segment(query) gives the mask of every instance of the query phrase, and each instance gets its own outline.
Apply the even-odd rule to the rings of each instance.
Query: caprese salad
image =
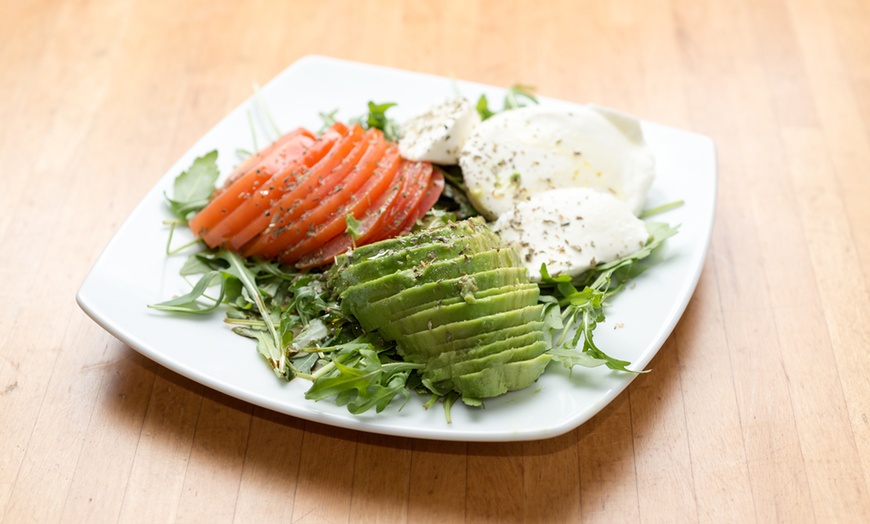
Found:
[[[321,132],[298,128],[242,161],[217,190],[216,153],[202,157],[177,178],[170,204],[173,225],[188,225],[200,246],[181,270],[185,277],[199,276],[188,294],[151,306],[169,312],[206,314],[222,306],[235,333],[252,338],[279,378],[312,380],[307,399],[331,398],[354,413],[384,409],[398,396],[408,397],[413,390],[430,396],[427,406],[443,400],[447,411],[456,400],[478,407],[488,398],[530,386],[553,361],[569,367],[602,365],[629,373],[629,363],[608,357],[593,341],[594,327],[603,320],[606,301],[643,268],[641,261],[677,229],[640,220],[656,164],[636,118],[599,106],[551,107],[539,104],[531,93],[516,87],[508,91],[504,110],[492,112],[483,96],[475,104],[460,95],[438,101],[403,123],[392,122],[385,114],[392,104],[369,104],[368,115],[343,123],[329,116]]]

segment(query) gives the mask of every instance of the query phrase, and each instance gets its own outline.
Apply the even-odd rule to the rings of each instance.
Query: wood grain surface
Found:
[[[0,124],[0,358],[0,522],[30,522],[869,522],[870,514],[870,2],[862,0],[328,1],[11,0],[0,3]],[[697,291],[678,326],[644,375],[592,420],[566,435],[545,441],[497,444],[424,441],[351,432],[279,415],[212,391],[151,362],[103,331],[77,307],[73,297],[88,270],[129,212],[174,161],[230,110],[298,57],[314,53],[500,85],[522,82],[551,97],[610,105],[650,120],[710,135],[717,145],[719,174],[717,218],[712,243]]]

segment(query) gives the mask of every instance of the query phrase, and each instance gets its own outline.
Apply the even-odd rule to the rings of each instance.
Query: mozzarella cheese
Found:
[[[455,97],[436,104],[421,114],[414,117],[403,125],[399,145],[399,154],[409,160],[430,162],[447,165],[456,165],[462,147],[472,130],[481,120],[479,114],[469,101],[463,97]]]
[[[653,181],[655,170],[654,157],[645,143],[640,125],[637,119],[610,109],[597,106],[583,106],[571,109],[553,108],[537,105],[498,113],[477,126],[465,142],[459,160],[472,201],[481,213],[492,221],[519,202],[541,192],[561,187],[587,187],[611,194],[624,202],[635,215],[643,210],[647,190]]]
[[[643,247],[650,236],[643,222],[635,216],[627,206],[612,195],[588,188],[573,187],[546,191],[533,195],[527,200],[517,202],[499,216],[493,227],[505,244],[516,246],[533,282],[541,282],[541,264],[546,263],[548,272],[552,276],[566,274],[576,276],[597,265],[621,258]]]

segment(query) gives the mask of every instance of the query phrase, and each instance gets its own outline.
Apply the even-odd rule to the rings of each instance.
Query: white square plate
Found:
[[[187,253],[167,257],[164,252],[168,231],[161,221],[169,217],[162,194],[171,193],[172,181],[198,157],[214,149],[219,150],[219,167],[225,177],[236,162],[236,148],[252,148],[248,112],[263,121],[252,97],[222,120],[177,161],[136,208],[101,255],[77,293],[78,303],[99,325],[131,347],[164,366],[202,384],[257,405],[304,419],[369,432],[429,439],[477,441],[507,441],[540,439],[559,435],[584,423],[627,387],[634,376],[601,368],[577,368],[572,375],[554,363],[533,387],[486,401],[485,409],[473,409],[457,404],[452,411],[452,424],[447,423],[441,407],[425,410],[416,394],[402,409],[398,400],[381,414],[370,413],[354,416],[329,401],[312,402],[303,398],[310,383],[300,379],[289,383],[278,380],[256,351],[252,341],[233,334],[224,324],[221,311],[206,317],[168,315],[145,307],[190,290],[178,273]],[[648,208],[682,199],[686,204],[654,218],[681,226],[679,233],[667,241],[662,259],[619,294],[605,312],[607,319],[596,331],[597,345],[614,357],[632,361],[634,370],[644,368],[666,340],[682,314],[698,282],[711,234],[715,208],[716,164],[713,142],[705,136],[644,121],[643,131],[657,158],[658,174],[647,200]],[[474,102],[483,92],[494,106],[500,105],[505,90],[474,83],[309,55],[294,63],[261,90],[266,103],[283,132],[301,125],[315,131],[322,126],[318,113],[337,109],[342,121],[365,112],[367,101],[398,103],[388,114],[399,122],[433,102],[451,96],[457,89]],[[542,98],[542,104],[571,106],[564,102]],[[175,242],[184,243],[186,231]],[[259,146],[267,142],[261,132]]]

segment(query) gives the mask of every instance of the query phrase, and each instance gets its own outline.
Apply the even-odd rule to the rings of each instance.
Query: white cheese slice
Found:
[[[644,222],[637,218],[626,205],[611,195],[588,188],[573,187],[542,192],[531,196],[529,200],[521,201],[501,214],[492,228],[506,245],[512,245],[517,248],[533,282],[541,282],[541,263],[546,264],[550,276],[562,274],[576,276],[597,265],[619,259],[643,247],[649,238]]]
[[[513,206],[515,202],[526,200],[534,194],[561,187],[587,187],[612,194],[627,205],[636,216],[643,210],[646,194],[655,176],[655,161],[651,151],[645,142],[639,121],[631,116],[599,106],[585,106],[569,109],[540,106],[531,106],[499,113],[478,125],[466,141],[459,160],[472,201],[481,213],[493,220]]]
[[[455,97],[433,105],[423,113],[412,118],[403,125],[399,142],[399,152],[402,157],[414,161],[426,161],[447,165],[455,165],[465,141],[474,127],[480,123],[481,119],[474,106],[464,97]]]

